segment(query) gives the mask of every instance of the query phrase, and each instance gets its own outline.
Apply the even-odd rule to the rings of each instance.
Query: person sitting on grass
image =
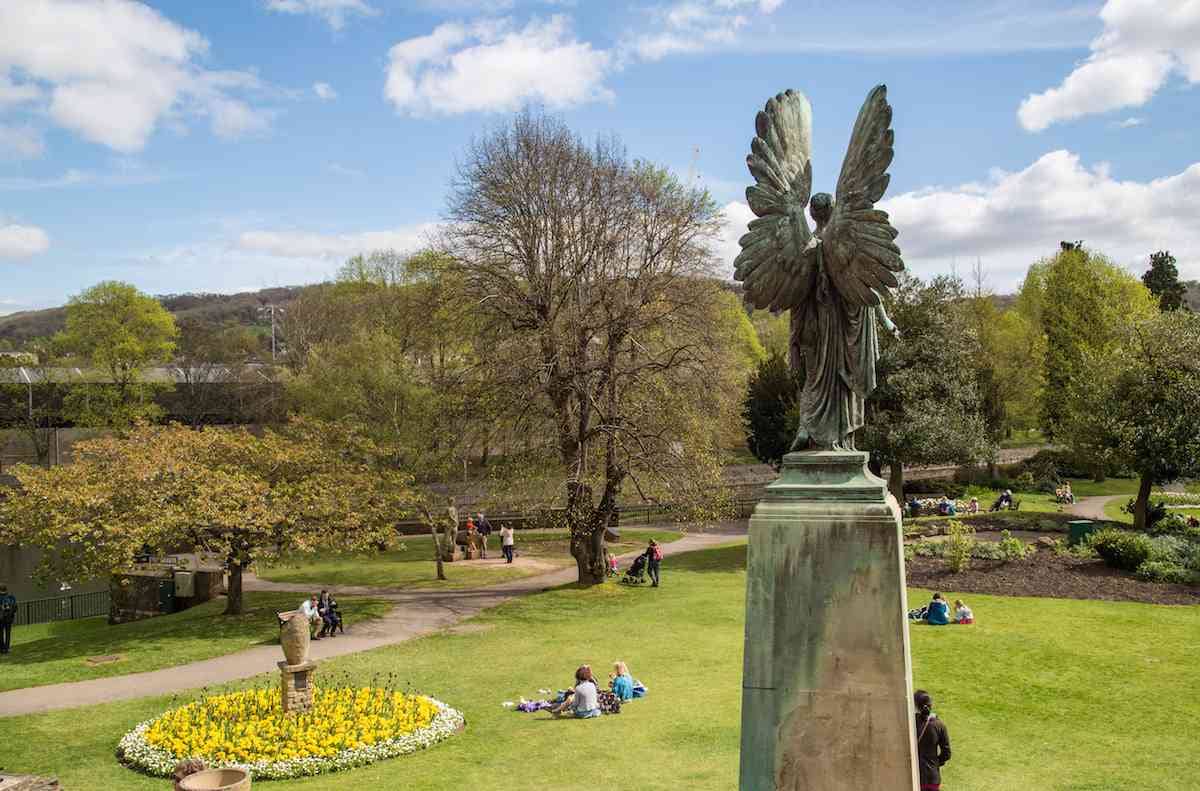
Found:
[[[563,702],[551,712],[557,717],[569,711],[573,713],[574,717],[582,719],[599,717],[601,713],[598,696],[598,690],[594,680],[590,666],[582,664],[575,673],[575,688],[567,694]]]
[[[957,624],[974,624],[973,611],[960,599],[956,599],[955,606],[954,622]]]
[[[632,699],[634,696],[634,682],[626,664],[622,661],[618,661],[614,663],[614,672],[610,674],[610,687],[612,691],[620,700],[625,701]]]
[[[950,623],[948,602],[944,599],[941,593],[934,593],[933,597],[926,610],[925,621],[931,625],[946,625]]]
[[[915,495],[911,495],[907,505],[910,518],[915,518],[920,516],[921,512],[921,504]]]
[[[1005,489],[993,504],[990,510],[994,512],[1007,508],[1011,509],[1012,505],[1012,493],[1010,489]]]
[[[967,507],[967,513],[971,514],[975,514],[979,513],[980,509],[980,504],[978,498],[974,496],[970,498],[969,503]]]

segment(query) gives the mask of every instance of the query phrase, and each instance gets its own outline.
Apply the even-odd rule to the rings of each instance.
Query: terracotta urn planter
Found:
[[[288,665],[299,665],[307,663],[310,640],[310,627],[308,621],[300,611],[294,611],[280,615],[284,622],[281,627],[280,636],[280,642]]]
[[[178,787],[184,791],[248,791],[251,787],[251,781],[249,773],[243,769],[213,769],[201,771],[190,775],[179,782]]]

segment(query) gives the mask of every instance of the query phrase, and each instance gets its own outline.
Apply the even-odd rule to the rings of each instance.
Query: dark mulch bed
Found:
[[[951,573],[943,560],[937,558],[917,557],[905,562],[909,586],[937,590],[1018,596],[1129,601],[1158,604],[1200,605],[1200,587],[1194,586],[1155,583],[1139,580],[1127,573],[1107,567],[1098,559],[1084,560],[1067,556],[1056,556],[1048,550],[1041,550],[1023,560],[1006,563],[973,559],[969,568],[959,573]]]

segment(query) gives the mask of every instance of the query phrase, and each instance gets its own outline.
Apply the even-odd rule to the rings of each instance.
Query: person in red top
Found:
[[[932,698],[925,690],[917,690],[914,695],[914,704],[916,712],[917,747],[918,765],[921,791],[940,791],[941,785],[940,768],[950,760],[951,748],[947,729],[945,725],[932,711]]]

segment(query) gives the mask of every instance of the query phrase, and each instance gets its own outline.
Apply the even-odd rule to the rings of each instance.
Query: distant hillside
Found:
[[[179,321],[198,320],[208,323],[252,326],[264,323],[258,309],[267,304],[286,305],[307,286],[269,288],[258,291],[233,294],[195,294],[163,295],[156,297]],[[20,312],[0,317],[0,341],[7,340],[17,346],[32,338],[51,336],[64,328],[66,313],[64,306],[40,310]]]

